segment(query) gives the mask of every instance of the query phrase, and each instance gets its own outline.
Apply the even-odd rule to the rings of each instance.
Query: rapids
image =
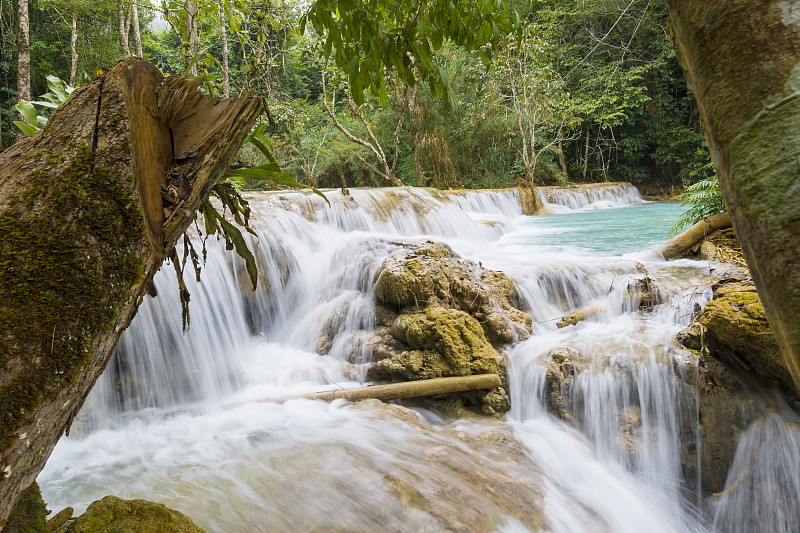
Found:
[[[259,194],[252,198],[253,248],[261,266],[258,290],[252,292],[242,262],[210,239],[200,284],[191,280],[191,329],[182,333],[177,285],[170,267],[156,275],[157,298],[146,298],[107,369],[91,393],[68,438],[62,438],[38,479],[46,502],[54,510],[73,505],[78,513],[107,494],[158,501],[184,513],[209,532],[299,531],[394,531],[715,532],[794,531],[800,520],[800,429],[788,416],[771,411],[743,433],[725,493],[716,501],[698,494],[698,479],[683,479],[681,435],[698,430],[694,399],[681,389],[678,374],[691,366],[692,355],[675,344],[674,336],[711,297],[710,285],[726,266],[686,260],[665,262],[647,251],[664,241],[679,209],[676,203],[643,203],[634,187],[619,187],[588,192],[547,190],[539,194],[554,216],[524,217],[515,191],[440,192],[410,188],[326,192],[332,205],[304,192]],[[503,271],[513,280],[535,327],[531,339],[506,347],[512,409],[505,421],[489,418],[446,420],[430,410],[411,411],[377,402],[264,401],[328,388],[360,386],[370,354],[366,348],[354,359],[346,348],[368,336],[374,325],[374,282],[383,260],[405,240],[434,239],[487,268]],[[579,353],[588,370],[578,374],[565,394],[571,421],[565,422],[547,411],[545,363],[550,351],[563,348]],[[635,309],[625,297],[626,286],[646,269],[665,300],[647,314]],[[587,304],[602,304],[605,311],[585,322],[558,330],[556,319]],[[316,343],[333,322],[337,330],[327,356],[315,354]]]

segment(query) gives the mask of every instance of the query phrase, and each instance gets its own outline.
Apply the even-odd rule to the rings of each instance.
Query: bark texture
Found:
[[[17,11],[18,9],[18,21],[17,44],[18,55],[17,70],[17,96],[18,100],[31,100],[31,77],[30,54],[29,23],[29,11],[28,0],[18,0]],[[25,136],[20,130],[17,135],[17,141],[24,139]],[[20,120],[24,120],[20,115]]]
[[[798,263],[800,244],[800,3],[795,0],[668,0],[671,11],[671,25],[678,57],[695,94],[722,192],[736,232],[782,354],[790,369],[796,386],[800,389],[800,269]]]
[[[44,129],[0,154],[0,347],[0,529],[19,498],[40,471],[62,433],[66,431],[108,361],[122,331],[128,326],[161,263],[194,218],[195,212],[229,164],[262,108],[261,100],[216,101],[202,96],[196,89],[198,82],[175,76],[164,79],[155,67],[141,59],[129,58],[79,90],[53,115]],[[178,174],[188,180],[192,192],[177,205],[164,205],[160,192],[167,176]],[[189,150],[199,151],[197,156],[177,162],[172,159]]]

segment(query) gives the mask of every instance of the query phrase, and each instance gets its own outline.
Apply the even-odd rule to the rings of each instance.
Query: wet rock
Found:
[[[367,342],[376,362],[366,371],[369,380],[402,381],[490,373],[499,373],[505,386],[493,391],[477,391],[417,400],[407,403],[434,409],[448,416],[461,414],[467,409],[490,415],[503,413],[510,409],[504,363],[496,348],[529,337],[531,330],[532,317],[519,309],[518,295],[512,282],[504,273],[483,269],[481,265],[461,258],[445,245],[427,241],[419,243],[405,243],[384,262],[377,278],[375,293],[377,299],[375,335]]]
[[[203,533],[202,529],[198,527],[187,517],[178,511],[172,510],[161,504],[144,500],[124,500],[114,496],[108,496],[89,505],[85,513],[75,519],[71,519],[53,533],[106,533],[115,531],[129,533]]]
[[[728,472],[734,460],[739,436],[763,408],[746,389],[735,373],[724,364],[711,357],[700,355],[696,365],[686,365],[678,370],[681,394],[685,405],[681,427],[681,439],[682,447],[681,462],[684,481],[691,490],[696,490],[698,479],[698,465],[702,491],[706,496],[724,489]]]
[[[479,323],[465,312],[432,305],[423,311],[403,314],[398,317],[394,326],[387,331],[395,341],[393,348],[387,341],[375,342],[381,355],[387,355],[369,368],[367,375],[368,379],[393,381],[491,373],[497,373],[503,359],[486,340]],[[411,349],[398,352],[398,343]]]
[[[691,350],[698,351],[702,348],[702,340],[703,328],[699,322],[694,321],[685,329],[678,333],[677,338],[678,343]]]
[[[517,297],[513,284],[504,273],[483,269],[479,264],[461,258],[446,246],[428,241],[423,243],[406,244],[385,262],[377,279],[375,293],[378,300],[385,305],[399,309],[406,307],[423,308],[429,305],[438,305],[464,311],[478,320],[491,343],[496,346],[528,338],[531,332],[532,317],[513,305]]]
[[[580,369],[583,365],[581,354],[570,348],[561,348],[550,352],[547,357],[546,368],[546,401],[548,410],[553,414],[563,420],[568,422],[573,420],[570,393],[570,387],[575,376],[580,373]]]
[[[754,377],[765,387],[778,389],[797,410],[800,405],[800,397],[794,387],[793,381],[783,358],[780,353],[752,280],[735,280],[731,281],[724,280],[715,286],[714,297],[699,314],[695,323],[678,335],[678,342],[690,349],[699,350],[704,343],[712,356]]]

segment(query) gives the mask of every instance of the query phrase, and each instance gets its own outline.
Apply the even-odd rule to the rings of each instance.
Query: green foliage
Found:
[[[501,1],[455,2],[448,0],[400,0],[391,5],[379,0],[371,0],[362,3],[351,0],[316,0],[300,20],[300,31],[304,32],[307,23],[324,39],[323,57],[333,55],[337,67],[343,72],[347,73],[354,101],[360,106],[364,101],[364,90],[371,89],[373,96],[386,100],[386,75],[395,71],[400,79],[412,87],[418,78],[428,82],[434,97],[447,101],[451,95],[446,71],[435,61],[434,54],[448,40],[457,46],[476,51],[484,62],[488,63],[502,36],[512,32],[519,21]]]
[[[45,126],[47,121],[47,117],[38,115],[33,104],[54,109],[64,103],[74,91],[74,88],[68,85],[59,78],[55,76],[47,76],[47,83],[50,91],[40,96],[43,100],[29,102],[23,101],[16,104],[16,107],[26,122],[18,121],[12,122],[27,136],[31,136]]]
[[[227,250],[234,250],[245,262],[247,272],[251,279],[253,290],[257,289],[257,263],[238,227],[227,220],[224,215],[226,211],[232,215],[236,224],[255,236],[256,234],[249,226],[250,209],[248,203],[234,187],[233,183],[242,183],[244,179],[255,181],[270,181],[283,186],[302,188],[303,186],[281,170],[269,148],[270,142],[263,133],[263,125],[259,125],[246,137],[245,142],[253,145],[268,159],[268,163],[256,167],[232,169],[225,174],[222,181],[214,186],[210,195],[217,198],[224,206],[221,214],[210,200],[206,200],[199,209],[204,219],[206,237],[217,234],[224,238]],[[185,289],[182,285],[182,299],[184,297],[184,327],[188,326],[188,315],[187,308],[188,298],[183,296]],[[312,188],[313,192],[319,195],[329,203],[326,197],[317,188]],[[191,247],[187,238],[185,246],[185,254],[189,253]],[[179,282],[182,284],[182,274],[179,269]],[[195,255],[191,258],[196,263]],[[176,256],[172,261],[178,261]]]
[[[672,229],[672,235],[677,234],[681,229],[709,216],[724,212],[726,207],[722,199],[718,179],[714,177],[701,180],[687,187],[682,195],[683,200],[682,207],[686,208]]]

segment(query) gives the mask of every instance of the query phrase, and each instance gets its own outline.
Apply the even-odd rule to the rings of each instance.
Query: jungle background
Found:
[[[274,154],[281,166],[299,182],[320,187],[380,186],[399,183],[447,188],[504,188],[526,181],[537,185],[626,180],[645,190],[677,191],[714,175],[696,105],[676,59],[668,27],[668,12],[665,0],[513,0],[509,7],[518,13],[517,27],[490,56],[482,51],[468,52],[445,41],[430,56],[447,88],[389,75],[380,90],[363,92],[349,82],[353,77],[302,17],[309,5],[300,1],[220,0],[196,3],[172,0],[29,0],[29,24],[31,99],[36,101],[49,91],[47,75],[79,86],[128,55],[141,55],[164,72],[205,76],[204,91],[213,96],[236,96],[248,91],[265,97],[274,120],[268,126]],[[15,105],[19,99],[20,3],[28,0],[0,0],[0,119],[0,138],[5,149],[20,135],[12,121],[21,120]],[[242,164],[259,164],[260,153],[246,147],[240,155]],[[36,105],[37,111],[46,118],[50,108]]]

